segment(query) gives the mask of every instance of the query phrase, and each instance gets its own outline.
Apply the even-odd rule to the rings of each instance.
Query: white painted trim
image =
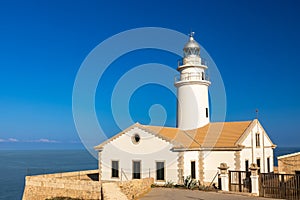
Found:
[[[238,145],[242,144],[249,134],[252,132],[253,126],[255,126],[255,120],[253,120],[249,125],[244,132],[236,142],[235,145],[239,146]]]
[[[264,136],[265,135],[266,136],[270,143],[271,144],[275,146],[276,146],[271,140],[267,133],[266,132],[264,128],[258,120],[257,119],[258,124],[262,130]]]
[[[289,154],[281,156],[278,156],[277,159],[280,159],[294,156],[300,155],[300,152],[296,152],[296,153]]]

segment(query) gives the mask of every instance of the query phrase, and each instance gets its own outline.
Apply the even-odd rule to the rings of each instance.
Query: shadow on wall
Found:
[[[93,181],[99,181],[99,173],[95,173],[91,174],[87,174],[88,177]]]

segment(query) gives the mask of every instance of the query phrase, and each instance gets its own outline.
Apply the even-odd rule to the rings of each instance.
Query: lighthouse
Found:
[[[194,31],[189,36],[189,41],[185,45],[183,49],[184,54],[182,59],[178,62],[178,67],[177,69],[181,74],[175,77],[175,85],[177,88],[177,128],[184,130],[189,130],[198,128],[202,127],[206,125],[210,122],[209,107],[209,103],[208,88],[210,84],[206,71],[208,68],[207,62],[202,58],[200,56],[200,45],[195,41],[194,36]]]
[[[167,180],[177,184],[183,184],[183,177],[190,177],[202,184],[217,184],[218,180],[213,178],[216,176],[216,169],[220,168],[220,163],[224,163],[230,166],[230,170],[237,171],[243,170],[248,171],[250,164],[260,165],[261,172],[265,173],[274,171],[273,166],[274,155],[273,150],[276,146],[271,140],[263,127],[257,119],[245,121],[217,122],[210,122],[209,96],[208,89],[211,84],[206,73],[207,69],[213,69],[212,65],[208,65],[206,61],[201,57],[205,52],[194,39],[194,32],[187,37],[188,40],[183,49],[183,56],[178,63],[178,72],[174,83],[177,88],[178,111],[177,112],[177,128],[171,127],[147,125],[143,125],[137,122],[94,148],[98,151],[99,165],[98,169],[100,181],[122,181],[124,176],[127,180],[134,179],[140,179],[152,177],[155,184],[165,184]],[[246,190],[252,190],[249,186]]]

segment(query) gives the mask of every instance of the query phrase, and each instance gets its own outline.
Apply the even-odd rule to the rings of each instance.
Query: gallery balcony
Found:
[[[209,82],[209,76],[203,72],[198,72],[200,73],[194,72],[190,72],[192,73],[182,73],[178,75],[175,76],[175,84],[179,82],[188,81],[198,81]]]
[[[207,68],[208,64],[208,61],[203,58],[195,57],[184,57],[186,58],[179,59],[178,62],[178,68],[180,68],[186,66],[197,66],[205,68]]]

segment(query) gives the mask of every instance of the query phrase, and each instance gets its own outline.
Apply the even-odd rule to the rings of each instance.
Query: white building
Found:
[[[99,152],[99,175],[102,180],[121,180],[153,177],[156,183],[163,183],[169,181],[176,183],[182,183],[184,177],[190,176],[204,184],[217,181],[216,176],[220,163],[227,163],[229,170],[237,170],[248,171],[251,163],[256,163],[260,168],[260,172],[273,172],[273,150],[276,146],[272,142],[262,126],[257,119],[250,121],[209,123],[209,106],[208,87],[211,84],[206,77],[206,73],[207,65],[200,56],[200,47],[191,34],[188,42],[184,48],[184,55],[183,62],[177,67],[181,77],[174,83],[178,90],[178,109],[177,116],[178,128],[169,127],[147,126],[136,123],[112,138],[94,148]]]

